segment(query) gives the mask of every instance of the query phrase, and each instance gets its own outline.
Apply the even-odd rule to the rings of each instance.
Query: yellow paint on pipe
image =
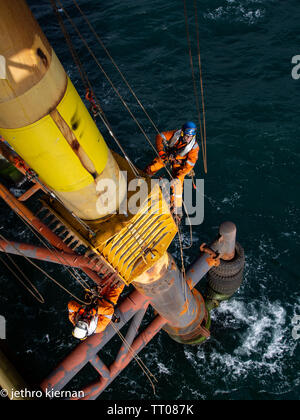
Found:
[[[108,149],[102,136],[55,54],[49,43],[24,0],[0,0],[0,133],[49,188],[59,197],[66,207],[84,220],[96,220],[115,212],[126,195],[127,186],[125,177],[121,174],[118,165]],[[104,206],[105,188],[102,183],[106,179],[113,182],[116,187],[116,200],[110,199],[108,208]]]
[[[107,163],[108,149],[106,144],[102,136],[78,94],[69,78],[66,94],[57,107],[58,111],[72,130],[83,149],[93,163],[98,174],[102,173]]]
[[[78,191],[94,183],[94,178],[83,166],[78,157],[50,115],[48,115],[37,122],[28,126],[16,129],[6,129],[0,128],[0,133],[14,149],[50,188],[58,192],[69,192]],[[67,90],[57,109],[67,124],[74,134],[80,145],[93,163],[98,174],[101,174],[106,166],[108,157],[108,149],[105,142],[80,98],[69,78]]]

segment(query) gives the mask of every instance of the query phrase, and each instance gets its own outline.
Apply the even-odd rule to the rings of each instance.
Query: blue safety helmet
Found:
[[[192,135],[192,136],[196,135],[197,131],[197,127],[195,123],[191,122],[188,122],[183,125],[182,130],[184,135]]]

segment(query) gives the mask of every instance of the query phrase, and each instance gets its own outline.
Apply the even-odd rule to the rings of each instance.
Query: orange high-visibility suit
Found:
[[[172,176],[181,182],[176,185],[176,192],[173,198],[175,206],[178,208],[182,206],[182,199],[184,177],[192,171],[198,159],[199,151],[200,149],[198,144],[195,140],[191,148],[191,149],[186,152],[187,144],[183,142],[183,137],[179,134],[181,130],[174,130],[163,132],[156,137],[156,147],[160,157],[155,158],[153,162],[145,168],[146,173],[151,176],[165,166],[168,157],[168,153],[172,154],[174,159],[172,163]],[[168,148],[173,143],[174,143],[166,153],[165,146]]]
[[[98,315],[98,324],[95,333],[96,334],[103,332],[106,328],[111,320],[114,313],[114,306],[118,302],[119,297],[123,290],[125,285],[122,284],[121,286],[109,290],[104,297],[109,301],[103,300],[99,300],[99,304],[98,308],[91,310],[91,316],[95,316]],[[69,315],[69,319],[71,323],[75,326],[77,322],[79,313],[83,309],[82,305],[75,301],[71,301],[68,305]]]

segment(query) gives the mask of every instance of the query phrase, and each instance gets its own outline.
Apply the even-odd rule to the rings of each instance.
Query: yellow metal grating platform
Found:
[[[122,226],[121,230],[111,238],[100,245],[94,247],[116,270],[119,274],[128,284],[145,271],[152,267],[155,262],[164,255],[177,232],[177,227],[170,213],[169,207],[163,197],[161,190],[158,185],[155,185],[144,204],[136,215],[130,219],[128,223]]]

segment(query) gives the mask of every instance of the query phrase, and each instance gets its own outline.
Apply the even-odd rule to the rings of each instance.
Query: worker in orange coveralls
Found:
[[[199,150],[199,146],[196,140],[197,128],[196,124],[192,122],[188,122],[182,126],[182,130],[175,130],[163,132],[156,137],[156,147],[159,155],[151,164],[146,167],[145,172],[151,177],[169,162],[172,168],[172,175],[175,179],[175,183],[171,200],[171,209],[175,217],[175,221],[180,221],[180,214],[182,206],[183,185],[185,176],[191,173],[198,159]]]
[[[118,299],[124,288],[124,283],[120,286],[111,288],[103,297],[96,298],[93,304],[86,306],[80,304],[75,301],[69,302],[68,306],[70,322],[74,325],[73,336],[78,339],[83,340],[94,334],[97,334],[103,332],[111,321],[114,321],[114,308],[118,300]]]

